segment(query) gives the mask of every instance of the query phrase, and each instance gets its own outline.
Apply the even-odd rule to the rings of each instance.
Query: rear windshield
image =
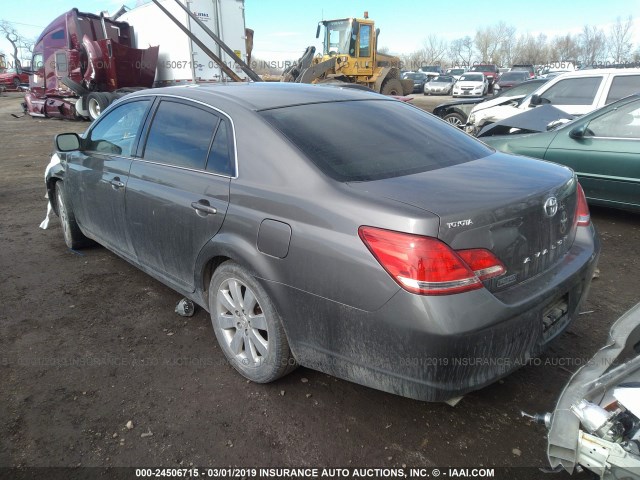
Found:
[[[333,179],[344,182],[377,180],[433,170],[472,161],[491,154],[493,150],[454,127],[421,110],[398,101],[380,100],[364,100],[301,105],[262,111],[261,115],[281,132],[306,155],[320,170]]]
[[[528,73],[523,71],[511,71],[513,72],[508,72],[503,74],[500,78],[500,80],[521,80],[529,77]]]

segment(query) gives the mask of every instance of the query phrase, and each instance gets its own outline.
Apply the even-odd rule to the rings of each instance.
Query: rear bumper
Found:
[[[573,246],[561,261],[545,273],[495,295],[484,289],[453,296],[428,297],[415,295],[401,290],[377,311],[371,312],[356,309],[279,284],[269,283],[265,285],[279,307],[294,356],[301,365],[370,387],[424,401],[443,401],[483,387],[519,368],[540,352],[574,320],[588,291],[599,254],[599,244],[594,227],[580,228]],[[543,334],[543,314],[559,300],[566,300],[567,313]]]

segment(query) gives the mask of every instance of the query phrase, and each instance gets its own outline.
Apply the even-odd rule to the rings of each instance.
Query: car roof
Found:
[[[563,74],[563,78],[567,78],[583,76],[591,76],[599,74],[615,74],[619,75],[624,74],[640,74],[640,68],[596,68],[592,69],[586,69],[570,71]]]
[[[337,85],[315,85],[280,82],[241,82],[237,83],[204,84],[184,86],[180,86],[143,90],[135,93],[130,96],[159,95],[174,95],[201,101],[206,103],[220,97],[232,101],[248,109],[258,111],[305,104],[361,100],[370,100],[395,101],[392,97],[383,96],[372,91],[367,91],[354,88],[344,88]]]

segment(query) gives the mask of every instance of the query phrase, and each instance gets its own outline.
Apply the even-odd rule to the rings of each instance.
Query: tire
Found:
[[[297,367],[289,346],[287,338],[279,315],[266,292],[254,277],[245,269],[232,261],[227,261],[219,266],[213,274],[209,290],[209,305],[213,329],[219,344],[226,358],[237,371],[246,378],[256,383],[269,383],[289,373]]]
[[[14,77],[13,82],[14,87],[17,91],[19,88],[21,83],[19,77]]]
[[[93,92],[88,95],[87,100],[87,108],[90,117],[92,121],[98,118],[104,109],[108,107],[112,100],[110,95],[106,93],[102,92]]]
[[[466,120],[461,114],[457,113],[453,112],[455,113],[450,113],[441,118],[445,121],[459,128],[463,125],[466,124]]]
[[[55,186],[55,197],[57,206],[57,210],[63,232],[64,239],[67,246],[71,249],[78,249],[88,246],[92,243],[81,231],[75,219],[75,217],[64,190],[64,185],[62,181],[58,181]]]
[[[383,83],[380,93],[384,95],[392,95],[403,96],[403,88],[401,83],[398,79],[394,78],[389,78]]]

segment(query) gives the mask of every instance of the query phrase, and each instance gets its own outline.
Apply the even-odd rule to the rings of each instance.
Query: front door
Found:
[[[558,134],[549,147],[545,159],[558,162],[570,166],[577,174],[588,198],[611,204],[613,206],[640,206],[640,101],[633,101],[594,118],[585,125],[584,136],[580,138],[572,138],[566,130]]]
[[[87,134],[82,151],[76,152],[68,156],[67,176],[64,181],[69,188],[65,190],[70,197],[76,218],[82,229],[101,243],[126,256],[131,257],[133,250],[127,232],[125,221],[125,192],[133,154],[135,153],[142,124],[151,102],[146,98],[122,104],[103,115]]]

